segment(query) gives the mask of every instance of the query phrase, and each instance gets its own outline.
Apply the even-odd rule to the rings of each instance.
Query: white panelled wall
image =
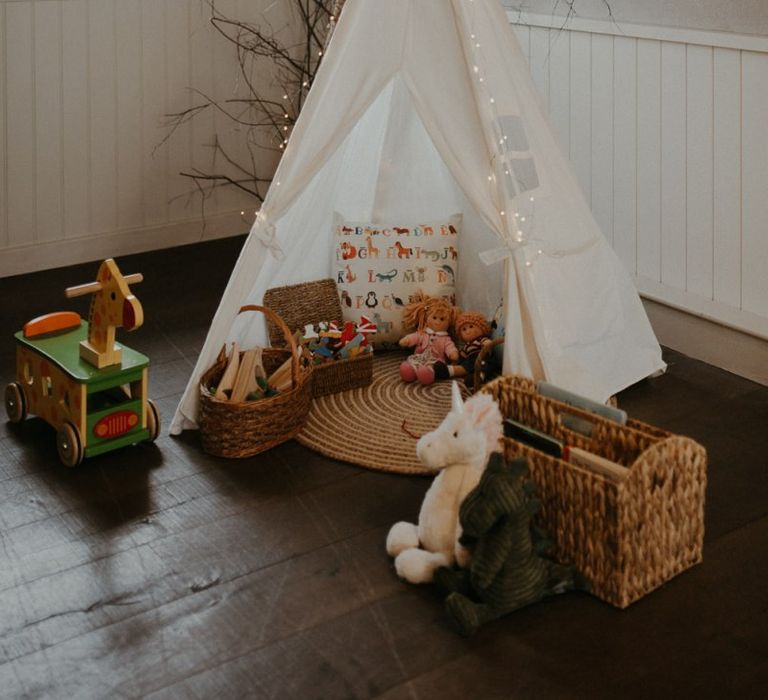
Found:
[[[211,171],[211,144],[215,130],[231,146],[242,138],[221,115],[212,112],[181,128],[165,147],[154,150],[165,134],[164,115],[186,109],[195,102],[189,86],[220,99],[234,96],[238,87],[236,58],[233,48],[210,28],[208,4],[199,0],[0,0],[0,276],[245,232],[253,218],[253,200],[231,189],[221,190],[205,201],[205,224],[201,216],[201,201],[192,182],[177,173],[195,167]],[[216,5],[235,16],[252,18],[261,2],[226,0]]]
[[[621,24],[572,18],[562,30],[563,17],[509,13],[565,153],[569,155],[583,190],[601,227],[644,296],[768,339],[768,38],[733,34]]]

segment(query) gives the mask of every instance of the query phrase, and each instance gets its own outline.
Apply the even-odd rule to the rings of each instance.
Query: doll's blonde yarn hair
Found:
[[[454,306],[447,300],[441,297],[435,297],[427,295],[420,291],[413,295],[413,300],[405,307],[403,319],[406,328],[416,328],[420,332],[424,331],[429,316],[432,311],[441,309],[446,311],[449,315],[450,323],[452,327],[454,325],[457,317],[461,312],[459,308]]]
[[[482,336],[489,336],[491,332],[491,327],[488,321],[484,315],[478,312],[471,311],[467,311],[461,313],[457,316],[453,327],[456,334],[462,326],[467,324],[477,326],[482,329]]]

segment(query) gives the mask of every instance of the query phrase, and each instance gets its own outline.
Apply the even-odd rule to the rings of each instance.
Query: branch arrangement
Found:
[[[167,115],[167,131],[158,148],[167,142],[181,127],[205,114],[216,113],[223,116],[233,130],[244,133],[245,139],[239,138],[237,152],[226,146],[217,133],[209,146],[212,153],[208,169],[189,168],[179,174],[192,180],[204,201],[216,188],[233,187],[248,193],[259,203],[263,202],[276,159],[285,147],[314,79],[328,41],[345,0],[275,0],[254,24],[227,16],[217,8],[216,0],[208,0],[211,24],[219,37],[230,43],[236,53],[242,95],[220,100],[197,89],[191,89],[196,103],[185,110]],[[270,17],[281,17],[281,24],[276,27]]]

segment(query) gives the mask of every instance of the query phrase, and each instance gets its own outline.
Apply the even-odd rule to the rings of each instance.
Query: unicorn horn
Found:
[[[459,387],[457,382],[454,380],[452,383],[452,410],[459,413],[463,412],[464,406]]]

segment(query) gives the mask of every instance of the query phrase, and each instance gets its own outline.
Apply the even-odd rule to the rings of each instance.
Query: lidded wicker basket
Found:
[[[303,331],[307,324],[315,325],[324,321],[342,321],[343,315],[336,283],[333,279],[324,279],[270,289],[265,292],[264,302],[281,316],[292,331]],[[312,396],[318,397],[371,384],[373,371],[373,352],[368,352],[351,359],[340,359],[313,366],[312,383]],[[275,324],[268,322],[269,337],[273,344],[279,341],[280,330]]]
[[[200,386],[199,426],[204,450],[215,456],[234,458],[248,457],[267,450],[296,436],[304,426],[311,404],[311,368],[302,366],[295,341],[284,321],[272,309],[257,305],[249,305],[241,308],[239,312],[254,311],[263,313],[271,323],[280,329],[286,344],[284,348],[267,348],[263,350],[263,361],[266,372],[270,374],[290,358],[292,387],[275,396],[263,398],[255,401],[235,402],[219,400],[211,392],[209,387],[217,384],[223,374],[227,364],[226,354],[223,348],[216,363],[202,375]]]
[[[543,507],[538,516],[554,542],[553,556],[561,563],[574,565],[590,580],[592,594],[622,609],[702,560],[707,454],[702,446],[689,438],[675,435],[633,419],[624,426],[536,393],[535,382],[515,375],[495,379],[479,390],[494,397],[504,415],[561,440],[567,445],[578,447],[628,467],[627,477],[618,481],[561,460],[509,438],[503,439],[506,458],[525,457]],[[566,427],[563,416],[576,416],[591,425],[589,437]]]

